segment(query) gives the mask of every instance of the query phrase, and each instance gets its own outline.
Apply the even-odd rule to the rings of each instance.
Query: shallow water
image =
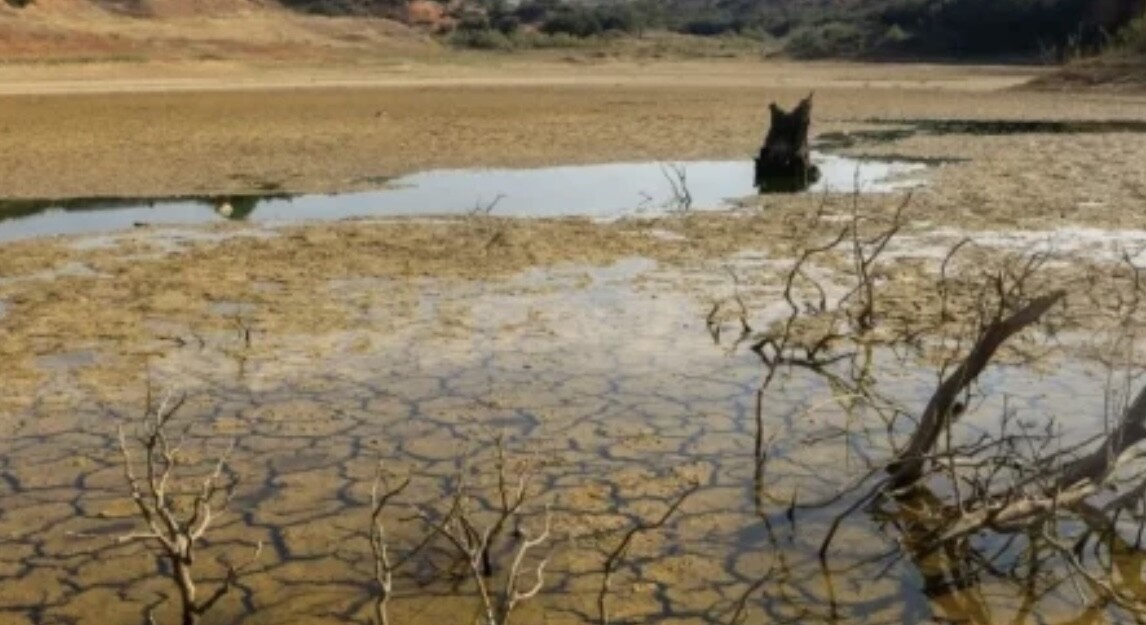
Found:
[[[729,208],[735,200],[755,195],[751,160],[668,163],[621,163],[512,170],[441,170],[415,174],[393,180],[389,189],[365,192],[287,197],[282,195],[181,199],[177,198],[10,202],[6,211],[0,203],[0,241],[55,235],[95,233],[127,229],[140,225],[198,224],[236,220],[266,223],[372,217],[456,215],[487,211],[496,216],[527,217],[585,216],[606,219],[638,215],[654,215],[679,210],[719,210]],[[849,192],[880,193],[920,186],[926,165],[919,163],[855,159],[817,153],[813,159],[820,167],[823,178],[807,192]],[[679,193],[686,187],[692,201],[682,202]],[[677,172],[684,176],[683,188]]]
[[[314,295],[316,301],[349,311],[344,328],[309,335],[281,336],[257,332],[258,305],[220,301],[210,315],[250,315],[257,331],[248,345],[232,333],[207,333],[160,350],[150,364],[154,381],[188,390],[194,398],[182,418],[193,424],[191,453],[208,458],[233,436],[239,440],[232,465],[244,477],[231,512],[210,533],[207,554],[239,559],[260,539],[267,547],[237,595],[220,604],[217,622],[334,624],[365,618],[370,590],[369,548],[365,541],[370,482],[377,460],[417,482],[389,522],[393,549],[405,553],[419,532],[408,505],[437,505],[464,457],[470,467],[490,467],[489,432],[506,431],[512,452],[538,462],[537,501],[525,523],[534,527],[544,501],[552,504],[563,545],[553,556],[546,592],[520,614],[519,622],[592,623],[601,560],[619,537],[616,530],[653,515],[691,479],[702,486],[666,528],[635,545],[613,584],[616,622],[727,623],[737,599],[768,574],[747,601],[749,622],[913,623],[934,616],[965,623],[1021,622],[1021,591],[987,578],[972,597],[927,588],[921,569],[909,560],[883,569],[900,534],[871,516],[859,514],[843,527],[829,576],[814,556],[829,519],[846,503],[788,517],[790,501],[828,496],[888,451],[881,445],[883,425],[836,402],[828,380],[812,373],[785,375],[770,393],[763,412],[768,433],[778,433],[761,487],[754,486],[754,401],[761,370],[753,354],[712,340],[703,321],[709,305],[680,289],[681,274],[635,258],[604,268],[537,269],[505,282],[400,281],[363,276],[340,276]],[[51,375],[38,402],[19,421],[1,459],[0,622],[85,623],[138,622],[148,604],[171,592],[140,544],[116,545],[114,537],[136,528],[115,447],[114,424],[137,419],[138,401],[103,398],[82,383],[84,372],[106,366],[110,355],[64,348],[39,362]],[[980,381],[981,401],[963,422],[969,435],[994,425],[1002,395],[1027,416],[1064,416],[1077,429],[1095,428],[1104,403],[1101,371],[1074,366],[1045,374],[1020,367],[996,367]],[[439,571],[416,569],[399,578],[391,617],[401,623],[454,622],[473,607],[473,594]],[[878,352],[873,363],[885,393],[918,408],[935,386],[933,368]],[[1040,604],[1041,623],[1077,614],[1068,603],[1054,595]],[[195,328],[164,325],[156,333],[195,337]]]

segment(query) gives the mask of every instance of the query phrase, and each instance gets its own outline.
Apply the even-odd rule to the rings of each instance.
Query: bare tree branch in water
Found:
[[[768,370],[765,387],[779,365],[822,367],[844,360],[849,354],[830,354],[832,348],[846,340],[860,338],[874,328],[877,312],[877,267],[891,242],[904,226],[904,215],[911,202],[910,193],[896,208],[889,221],[885,225],[860,213],[856,199],[847,223],[825,241],[817,243],[811,239],[828,226],[826,218],[827,199],[823,201],[812,216],[806,239],[798,245],[793,265],[784,277],[782,297],[790,311],[785,320],[760,334],[753,348]],[[832,286],[823,278],[815,278],[811,268],[817,260],[838,257],[842,254],[851,268],[853,284]],[[877,227],[871,233],[861,229],[869,224]],[[807,301],[800,293],[808,293],[814,301]],[[812,325],[806,330],[800,325]]]
[[[629,528],[617,545],[609,554],[604,564],[601,585],[597,599],[599,621],[600,625],[607,625],[611,622],[607,602],[611,587],[612,577],[627,553],[633,540],[637,535],[662,528],[691,495],[699,489],[700,484],[694,483],[674,499],[669,506],[661,516],[651,521],[641,521]]]
[[[482,552],[482,563],[483,575],[490,576],[495,572],[490,553],[493,543],[497,541],[504,531],[508,522],[516,518],[527,499],[527,490],[532,474],[532,469],[524,469],[520,471],[515,483],[510,476],[510,460],[507,453],[504,433],[498,432],[494,438],[496,458],[495,463],[497,474],[497,516],[489,532],[490,538]]]
[[[402,493],[410,485],[410,478],[405,478],[396,486],[391,488],[383,466],[380,462],[371,491],[371,526],[369,535],[374,561],[374,574],[378,592],[374,605],[375,625],[389,625],[388,612],[388,605],[393,593],[393,579],[395,568],[390,559],[385,527],[382,514],[390,501]]]
[[[472,583],[480,601],[476,620],[484,625],[507,625],[522,605],[536,598],[544,589],[551,554],[538,554],[553,542],[552,512],[546,504],[539,526],[530,531],[526,526],[526,510],[533,498],[529,486],[535,470],[533,464],[516,462],[509,450],[504,435],[493,436],[492,472],[484,462],[478,467],[485,470],[470,471],[463,465],[451,479],[451,493],[445,505],[438,508],[414,506],[415,514],[404,521],[415,521],[427,531],[413,549],[393,559],[382,515],[412,482],[405,478],[393,484],[380,464],[371,491],[371,521],[370,540],[374,564],[374,580],[378,593],[373,606],[375,625],[389,625],[388,609],[398,572],[427,551],[435,540],[446,543],[450,552],[465,569],[464,579]],[[701,485],[694,482],[671,500],[663,514],[652,520],[641,520],[626,530],[619,543],[610,552],[603,565],[601,586],[597,598],[599,618],[604,625],[610,622],[607,603],[612,579],[637,536],[663,527]],[[509,535],[515,540],[510,550],[495,548],[500,538]],[[475,483],[482,477],[491,478],[486,489]],[[493,493],[489,498],[482,497],[487,491]]]
[[[770,580],[775,569],[774,564],[761,576],[749,585],[734,604],[733,613],[728,621],[728,625],[741,625],[747,617],[747,613],[748,603],[753,595],[757,592]]]
[[[184,405],[185,397],[167,393],[156,406],[149,388],[146,406],[136,444],[143,452],[143,476],[137,475],[131,444],[123,426],[119,427],[118,437],[125,477],[137,510],[146,527],[145,531],[120,536],[119,542],[142,540],[156,545],[170,566],[170,575],[179,592],[182,625],[195,625],[235,587],[241,573],[257,559],[263,545],[259,542],[250,560],[240,565],[229,564],[223,581],[206,598],[200,598],[193,568],[200,543],[211,526],[233,497],[236,480],[224,472],[235,443],[220,456],[209,473],[193,488],[181,487],[178,469],[186,464],[181,449],[188,426],[173,441],[169,431],[172,420]]]
[[[840,302],[850,302],[855,299],[859,309],[848,314],[855,327],[862,331],[870,330],[874,327],[875,303],[875,279],[872,269],[894,237],[899,233],[903,226],[903,214],[912,201],[912,194],[908,192],[896,209],[890,225],[867,240],[861,239],[858,187],[853,199],[851,227],[851,251],[856,283],[852,291],[842,298]]]
[[[840,397],[866,398],[874,404],[876,399],[862,387],[867,383],[867,374],[856,377],[852,387],[842,378],[827,373],[833,365],[851,361],[853,371],[867,372],[869,365],[855,366],[856,361],[870,356],[870,347],[838,351],[839,345],[861,338],[875,328],[877,310],[876,270],[878,263],[893,239],[903,228],[904,214],[910,203],[910,194],[896,208],[889,222],[883,225],[860,214],[856,197],[848,222],[824,241],[814,242],[816,234],[830,227],[825,217],[828,205],[826,194],[810,219],[802,242],[798,243],[793,264],[783,279],[782,298],[789,312],[783,320],[757,334],[752,350],[762,361],[766,373],[757,391],[755,411],[755,445],[757,489],[762,489],[762,466],[765,461],[764,407],[767,390],[779,372],[786,367],[804,368],[830,376],[833,387],[841,387]],[[833,287],[814,275],[813,266],[818,259],[839,256],[843,252],[854,274],[854,283],[848,287]],[[738,299],[741,309],[742,328],[749,329],[743,300]],[[878,226],[874,233],[861,232],[861,226],[870,222]],[[895,426],[893,416],[885,419],[889,431]],[[832,296],[833,290],[843,294]]]
[[[1064,499],[1055,494],[1041,501],[1019,496],[1018,486],[1009,486],[1002,492],[995,492],[994,482],[1008,462],[1006,455],[1014,453],[1013,439],[1004,434],[998,438],[986,437],[966,446],[954,447],[951,441],[951,426],[966,408],[959,399],[990,363],[995,354],[1006,341],[1026,328],[1039,322],[1048,311],[1067,296],[1063,289],[1028,299],[1024,299],[1025,284],[1040,260],[1031,258],[1016,271],[1001,272],[989,285],[995,294],[994,305],[980,306],[977,336],[967,354],[951,373],[945,376],[927,403],[906,445],[886,466],[889,478],[877,483],[834,519],[821,547],[820,558],[825,559],[835,532],[842,520],[875,499],[890,494],[910,498],[910,488],[930,476],[942,473],[949,483],[955,500],[946,516],[960,518],[959,523],[941,534],[953,539],[986,526],[1036,516],[1040,511],[1057,509],[1059,505],[1086,498],[1081,492],[1071,493],[1072,498]],[[1029,473],[1037,466],[1044,476],[1054,468],[1036,454],[1018,472]],[[964,484],[969,484],[976,496],[965,502],[961,494]],[[945,449],[936,449],[941,440],[946,443]],[[975,474],[969,478],[965,473],[969,468]],[[949,360],[941,369],[946,371],[951,365]],[[944,261],[944,273],[950,254]],[[1011,464],[1020,462],[1012,457]]]
[[[946,378],[928,402],[918,425],[907,447],[888,468],[893,476],[891,483],[892,488],[902,488],[914,483],[922,477],[924,469],[923,455],[930,453],[943,433],[947,431],[952,420],[958,416],[957,401],[960,394],[981,374],[997,351],[1010,337],[1037,322],[1053,306],[1062,300],[1067,294],[1063,291],[1057,291],[1048,295],[1037,298],[1019,310],[1004,318],[993,320],[982,332],[966,358],[955,371]]]
[[[522,539],[506,572],[500,593],[492,588],[482,568],[482,558],[489,544],[491,533],[489,529],[478,532],[464,512],[444,522],[436,522],[423,512],[420,517],[427,526],[450,543],[464,559],[469,568],[470,576],[478,591],[484,614],[484,622],[488,625],[506,625],[515,609],[523,602],[535,597],[544,586],[544,574],[549,558],[545,557],[531,567],[534,582],[523,591],[519,586],[526,560],[532,550],[549,542],[551,530],[551,513],[547,506],[542,529],[532,537],[523,531]]]
[[[528,486],[533,469],[524,466],[514,480],[510,475],[510,461],[502,434],[494,438],[497,491],[493,522],[481,525],[474,510],[476,498],[465,483],[465,469],[459,472],[458,485],[447,511],[439,516],[421,509],[416,516],[434,534],[444,539],[464,562],[469,577],[477,589],[482,608],[482,621],[487,625],[507,625],[514,611],[523,603],[536,597],[544,587],[548,555],[538,558],[532,556],[535,551],[551,541],[551,511],[546,505],[541,528],[531,535],[522,526],[523,508],[529,499]],[[514,534],[518,542],[500,584],[491,583],[496,571],[491,553],[510,522],[517,526]],[[523,577],[531,580],[523,586]]]
[[[660,167],[662,175],[669,184],[673,197],[669,203],[669,209],[680,212],[687,212],[692,208],[693,198],[688,185],[687,168],[682,164],[671,163]]]
[[[954,577],[969,578],[983,572],[1015,579],[1023,577],[1001,561],[1024,562],[1044,586],[1074,585],[1085,591],[1078,594],[1137,611],[1146,607],[1120,580],[1142,574],[1144,566],[1116,577],[1115,543],[1122,554],[1142,548],[1141,537],[1123,540],[1128,527],[1146,533],[1146,475],[1136,461],[1146,457],[1137,450],[1146,439],[1146,387],[1127,382],[1125,405],[1106,414],[1114,419],[1099,435],[1068,442],[1054,418],[1018,419],[1005,405],[998,431],[957,424],[980,391],[975,382],[1004,352],[1008,358],[1028,358],[1053,343],[1060,328],[1088,328],[1115,334],[1109,346],[1134,345],[1134,331],[1141,326],[1142,279],[1133,254],[1123,253],[1116,269],[1103,264],[1103,288],[1095,287],[1096,274],[1070,273],[1063,280],[1047,269],[1050,253],[997,254],[985,263],[986,251],[964,238],[939,255],[936,282],[912,282],[917,316],[888,317],[893,280],[878,264],[902,230],[905,203],[880,221],[853,213],[844,228],[828,224],[821,206],[796,250],[779,298],[789,312],[759,334],[754,348],[766,370],[756,398],[756,459],[762,467],[770,385],[780,372],[805,371],[824,379],[849,420],[853,404],[884,420],[887,441],[881,459],[865,455],[860,477],[820,501],[786,502],[790,514],[831,506],[837,510],[819,550],[826,567],[836,530],[855,512],[890,507],[894,514],[878,513],[905,532],[887,567],[906,555],[918,563],[941,559],[967,569]],[[907,345],[912,353],[941,355],[936,386],[928,399],[914,410],[881,395],[871,368],[871,349]],[[838,271],[829,278],[815,267],[837,267],[841,261],[850,268],[841,287]],[[955,272],[956,259],[971,250],[976,260]],[[847,448],[863,440],[840,427]],[[1003,537],[980,550],[979,534]],[[1089,544],[1094,553],[1089,565],[1080,551]],[[1099,352],[1100,362],[1115,361],[1115,356]],[[788,419],[798,418],[799,410],[788,409]],[[763,471],[756,471],[759,491]]]
[[[471,217],[490,216],[498,204],[506,197],[505,194],[499,193],[493,199],[483,205],[480,198],[476,201],[473,207],[468,211],[467,215]]]
[[[503,246],[507,243],[505,233],[504,223],[492,216],[494,211],[501,201],[507,198],[505,194],[499,193],[491,200],[483,204],[480,198],[476,200],[474,205],[466,214],[467,221],[471,223],[475,231],[487,239],[482,247],[483,251],[488,252],[495,246]]]

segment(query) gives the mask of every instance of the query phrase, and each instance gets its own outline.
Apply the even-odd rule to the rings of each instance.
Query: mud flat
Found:
[[[977,590],[992,598],[955,609],[944,594],[929,598],[912,583],[915,568],[897,568],[874,585],[864,566],[826,580],[813,553],[834,508],[778,525],[794,493],[828,496],[862,465],[851,446],[832,442],[854,419],[816,376],[792,375],[764,410],[767,424],[785,435],[772,451],[766,502],[753,493],[753,410],[761,369],[755,355],[711,335],[713,303],[740,297],[758,329],[773,321],[786,270],[815,214],[831,229],[858,210],[886,219],[905,194],[796,196],[775,207],[633,219],[396,218],[270,227],[238,222],[190,228],[147,227],[121,233],[15,241],[0,248],[0,335],[6,369],[2,395],[5,439],[1,614],[11,619],[93,622],[137,617],[170,592],[141,544],[117,544],[114,537],[135,527],[115,446],[114,426],[138,418],[146,384],[188,392],[192,458],[208,458],[235,438],[233,469],[244,477],[230,513],[214,530],[208,545],[235,557],[263,541],[266,550],[240,591],[221,605],[216,617],[251,622],[335,623],[369,614],[368,499],[375,462],[416,477],[417,487],[394,512],[391,537],[397,550],[418,540],[419,527],[398,519],[447,495],[462,457],[473,467],[491,466],[490,431],[506,431],[512,453],[537,465],[538,501],[522,522],[537,525],[543,502],[551,503],[561,541],[552,561],[550,589],[518,615],[574,623],[594,621],[600,563],[626,526],[663,510],[666,501],[695,482],[702,486],[668,528],[637,545],[615,581],[614,615],[694,623],[731,615],[746,589],[764,593],[748,604],[751,614],[808,615],[827,605],[843,621],[902,618],[905,609],[961,616],[975,609],[1022,614],[1025,596],[988,580]],[[1074,305],[1110,300],[1125,253],[1137,253],[1146,241],[1138,231],[1094,228],[972,230],[944,224],[940,212],[911,219],[881,272],[893,295],[881,315],[914,319],[937,313],[917,297],[951,247],[968,236],[979,241],[957,266],[969,270],[1003,256],[1034,251],[1055,255],[1039,285],[1089,285]],[[1074,427],[1099,427],[1106,371],[1100,360],[1051,359],[1049,368],[1001,367],[984,380],[1034,415],[1086,415]],[[473,607],[473,594],[442,573],[444,554],[401,578],[391,617],[407,622],[431,622]],[[879,352],[875,366],[888,392],[907,405],[922,403],[934,385],[934,363]],[[857,520],[839,539],[838,562],[878,561],[885,538],[877,527]],[[1039,599],[1046,612],[1072,618],[1082,607],[1053,593]],[[734,313],[714,320],[733,338],[739,326]],[[990,428],[992,403],[968,424]],[[846,279],[847,259],[821,267]]]
[[[1146,138],[1127,123],[1075,133],[1029,123],[1023,132],[975,134],[973,120],[1141,120],[1141,101],[914,87],[831,85],[817,93],[833,156],[917,163],[918,184],[866,193],[828,192],[744,198],[718,210],[708,205],[611,218],[433,214],[273,223],[255,206],[245,222],[225,218],[244,209],[227,194],[373,190],[394,174],[431,167],[564,164],[632,159],[673,162],[750,153],[767,98],[804,95],[805,86],[569,85],[289,89],[263,100],[235,92],[5,97],[14,115],[4,134],[21,147],[8,160],[0,265],[0,436],[0,622],[135,623],[154,605],[162,622],[172,618],[171,588],[144,544],[115,539],[138,528],[124,484],[115,427],[138,419],[147,386],[187,392],[188,455],[194,468],[236,440],[231,469],[242,478],[230,509],[209,534],[201,569],[210,580],[262,541],[264,554],[210,618],[241,623],[342,623],[369,619],[372,565],[368,540],[370,486],[378,460],[415,483],[388,520],[395,554],[409,551],[422,531],[411,515],[449,495],[461,465],[480,472],[493,464],[490,433],[504,432],[510,452],[537,472],[524,529],[537,528],[546,502],[554,510],[554,550],[545,591],[517,615],[521,622],[595,623],[601,562],[627,527],[663,512],[667,502],[694,483],[700,487],[667,526],[636,541],[612,584],[615,622],[728,623],[742,605],[751,619],[889,623],[928,618],[1019,621],[1033,613],[1050,622],[1123,616],[1103,602],[1079,602],[1067,589],[1034,595],[1004,576],[985,575],[974,584],[936,588],[930,563],[890,559],[901,539],[887,519],[861,515],[842,527],[829,576],[815,555],[821,535],[845,502],[792,514],[792,501],[828,497],[890,452],[883,423],[837,399],[831,378],[789,371],[760,410],[771,444],[763,480],[754,453],[760,360],[737,339],[745,323],[759,333],[784,318],[785,273],[809,244],[886,223],[903,207],[901,228],[878,268],[881,325],[956,325],[930,294],[940,278],[966,289],[995,263],[1040,259],[1030,290],[1068,289],[1054,339],[1019,341],[983,379],[961,436],[991,429],[1006,408],[1040,423],[1055,417],[1077,436],[1101,429],[1111,383],[1110,339],[1129,336],[1112,321],[1143,322],[1130,294],[1146,241],[1140,229]],[[444,545],[434,545],[425,562],[397,579],[392,623],[452,622],[475,607],[474,592],[456,576]],[[935,387],[942,344],[901,351],[871,348],[869,367],[887,395],[914,412]],[[143,210],[114,231],[27,227],[55,219],[76,225],[122,209],[103,196],[170,196],[207,197],[172,208],[202,217],[198,226],[164,224]],[[807,270],[833,294],[855,276],[850,257],[828,255]],[[799,305],[815,307],[816,290],[804,287]],[[473,486],[491,497],[489,472]],[[49,164],[74,173],[48,180]]]

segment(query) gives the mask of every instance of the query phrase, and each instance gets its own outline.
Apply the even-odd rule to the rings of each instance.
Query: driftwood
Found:
[[[794,233],[794,262],[783,281],[782,302],[790,313],[756,332],[734,273],[735,295],[729,300],[742,331],[735,344],[748,340],[766,368],[757,392],[754,483],[757,506],[779,505],[795,532],[797,515],[833,509],[818,551],[826,580],[830,580],[833,541],[844,522],[858,514],[869,515],[883,531],[898,530],[892,545],[847,570],[871,569],[878,580],[902,563],[914,566],[940,619],[992,621],[990,598],[973,588],[986,578],[1014,586],[1024,599],[1023,610],[1038,610],[1043,600],[1063,601],[1064,589],[1073,589],[1090,616],[1110,607],[1146,619],[1146,399],[1146,386],[1136,381],[1146,287],[1134,252],[1122,252],[1124,268],[1109,273],[1087,272],[1077,278],[1040,275],[1049,253],[979,254],[957,273],[950,268],[962,251],[978,247],[972,239],[959,240],[942,257],[933,291],[919,283],[914,315],[903,310],[905,290],[888,286],[898,275],[882,261],[902,227],[901,210],[861,213],[858,194],[852,200],[851,222],[841,225],[827,198]],[[955,429],[958,420],[983,409],[975,404],[985,389],[975,383],[1012,341],[1040,326],[1050,349],[1036,335],[1007,353],[1030,363],[1052,352],[1063,330],[1081,322],[1091,324],[1110,344],[1094,345],[1109,370],[1104,411],[1108,423],[1089,433],[1053,414],[1041,419],[1011,407],[1004,395],[1000,420],[985,428],[980,419]],[[822,403],[838,404],[848,425],[799,438],[798,446],[842,439],[846,465],[854,477],[833,492],[810,501],[770,494],[765,471],[775,439],[789,426],[768,424],[764,407],[777,372],[795,369],[819,377],[833,395]],[[874,355],[909,366],[927,354],[944,355],[937,384],[916,408],[880,391]],[[723,301],[715,304],[707,322],[717,342]],[[825,279],[809,268],[841,266],[851,268]],[[1115,367],[1127,367],[1125,388],[1114,388]],[[729,624],[740,622],[747,604],[741,599]],[[792,424],[806,413],[797,407],[783,417]],[[781,512],[769,509],[761,513],[767,525]],[[761,586],[751,585],[744,596],[759,595]],[[823,619],[837,617],[833,603]],[[869,453],[873,444],[888,453]]]
[[[820,176],[819,169],[811,163],[808,135],[811,120],[812,98],[811,93],[790,112],[786,112],[775,103],[770,103],[770,126],[764,143],[755,161],[755,185],[761,193],[802,191],[817,181]]]
[[[885,459],[863,457],[868,469],[838,491],[818,501],[787,502],[789,519],[799,511],[839,506],[819,549],[826,568],[833,540],[843,521],[862,510],[894,524],[902,534],[884,571],[905,556],[918,566],[929,594],[942,595],[974,583],[979,575],[1010,576],[1051,592],[1066,579],[1091,592],[1099,603],[1146,612],[1146,595],[1122,584],[1116,568],[1127,563],[1129,579],[1137,579],[1146,561],[1146,472],[1141,468],[1146,440],[1146,387],[1138,389],[1112,417],[1108,428],[1076,442],[1068,442],[1052,417],[1042,426],[1004,407],[998,431],[975,428],[954,433],[953,426],[966,409],[973,385],[1010,341],[1040,324],[1052,335],[1080,310],[1061,306],[1069,294],[1079,299],[1088,293],[1086,283],[1034,278],[1047,257],[1041,254],[1002,258],[1002,264],[952,279],[947,270],[954,256],[974,243],[960,240],[943,259],[933,300],[938,307],[935,317],[904,321],[892,316],[877,276],[887,276],[879,260],[899,231],[900,215],[869,218],[853,207],[852,223],[833,235],[817,210],[785,281],[783,298],[791,313],[761,334],[753,347],[767,369],[758,394],[756,445],[758,496],[766,496],[761,468],[767,457],[761,405],[778,368],[798,368],[823,377],[849,416],[857,404],[884,421],[891,455]],[[878,393],[871,370],[871,351],[881,346],[896,355],[923,349],[923,339],[934,335],[963,355],[946,360],[940,382],[913,418],[908,407]],[[1142,285],[1138,267],[1128,260],[1131,272],[1117,279],[1118,303],[1113,320],[1121,342],[1132,343]],[[805,268],[826,257],[834,261],[850,258],[856,285],[830,303],[825,286]],[[901,416],[913,422],[905,432]],[[1061,318],[1043,321],[1054,310]]]
[[[970,353],[960,366],[944,380],[926,406],[919,424],[906,448],[889,468],[893,488],[902,488],[919,480],[924,472],[926,456],[931,453],[940,437],[947,429],[956,412],[955,408],[959,394],[979,376],[989,363],[997,350],[1006,340],[1026,327],[1038,321],[1049,309],[1067,295],[1062,291],[1058,291],[1036,299],[1020,310],[1008,317],[991,323],[982,333]]]
[[[984,527],[1008,529],[1029,525],[1034,521],[1062,511],[1081,509],[1080,516],[1090,524],[1106,512],[1115,513],[1131,498],[1140,499],[1146,486],[1146,481],[1125,492],[1101,510],[1088,505],[1087,500],[1109,486],[1108,481],[1114,470],[1130,456],[1131,448],[1146,438],[1146,388],[1143,388],[1124,411],[1116,428],[1103,439],[1102,443],[1090,452],[1075,459],[1059,469],[1036,477],[1046,483],[1036,484],[1035,494],[1026,495],[1022,491],[1033,484],[1022,483],[1005,487],[967,504],[956,520],[941,533],[937,540],[943,542],[959,539]],[[1113,525],[1106,518],[1100,518],[1098,524]]]
[[[1146,388],[1142,388],[1124,409],[1115,427],[1087,452],[1082,452],[1094,439],[1060,452],[1056,455],[1068,460],[1060,463],[1054,457],[1036,458],[1028,470],[1031,476],[1013,483],[994,484],[992,477],[964,476],[963,480],[974,484],[980,494],[948,508],[939,516],[950,519],[933,536],[935,548],[959,540],[985,528],[1010,531],[1028,527],[1062,512],[1074,512],[1088,524],[1113,525],[1106,517],[1141,499],[1146,492],[1146,479],[1125,491],[1100,510],[1087,500],[1111,488],[1110,479],[1116,469],[1130,457],[1135,446],[1146,439]],[[953,463],[958,460],[973,464],[969,457],[959,458],[960,450],[937,449],[940,438],[957,414],[954,408],[957,395],[978,376],[990,361],[994,353],[1008,338],[1037,321],[1052,307],[1066,296],[1063,290],[1035,299],[1010,316],[992,321],[981,334],[965,360],[939,387],[929,402],[909,444],[889,467],[891,488],[902,488],[915,484],[925,477],[927,464],[942,464],[941,456],[947,455]],[[999,457],[991,461],[998,465]]]

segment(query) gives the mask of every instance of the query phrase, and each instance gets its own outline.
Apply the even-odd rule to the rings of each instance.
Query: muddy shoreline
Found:
[[[611,62],[589,65],[481,60],[469,64],[417,65],[395,68],[352,67],[337,71],[295,70],[224,65],[214,88],[185,91],[148,90],[148,68],[95,68],[88,73],[54,68],[37,84],[35,68],[5,68],[7,81],[18,85],[23,75],[28,93],[0,96],[5,121],[0,131],[6,149],[0,156],[0,189],[5,198],[127,197],[245,193],[274,189],[283,193],[329,192],[376,188],[380,179],[434,168],[553,165],[636,160],[678,160],[750,157],[759,146],[768,101],[791,102],[817,90],[816,134],[848,129],[869,118],[946,117],[1053,119],[1113,119],[1142,117],[1143,99],[1088,95],[1083,105],[1072,95],[1000,90],[1026,80],[1030,74],[1009,75],[997,68],[779,64],[732,62],[642,64]],[[85,93],[85,85],[113,84],[118,73],[127,75],[123,93]],[[36,93],[39,83],[59,93]]]

